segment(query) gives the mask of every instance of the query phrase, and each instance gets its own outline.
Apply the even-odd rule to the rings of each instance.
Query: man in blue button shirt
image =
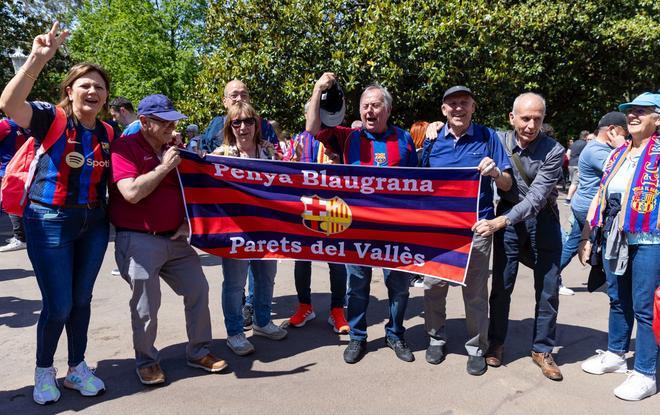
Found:
[[[472,117],[477,107],[472,91],[464,86],[455,86],[448,89],[443,96],[442,113],[447,119],[447,124],[438,132],[437,137],[425,140],[422,158],[422,167],[477,167],[482,174],[479,201],[478,219],[494,219],[492,180],[503,191],[509,190],[512,185],[511,164],[506,152],[494,130],[472,122]],[[463,292],[467,330],[469,340],[465,345],[468,355],[467,372],[472,375],[480,375],[486,372],[487,367],[484,355],[488,347],[488,290],[487,285],[492,236],[481,236],[475,233],[470,255]],[[430,343],[426,353],[426,361],[432,364],[440,364],[444,359],[447,336],[445,331],[446,311],[447,283],[436,278],[426,277],[424,281],[425,288],[424,295],[425,327],[430,337]]]

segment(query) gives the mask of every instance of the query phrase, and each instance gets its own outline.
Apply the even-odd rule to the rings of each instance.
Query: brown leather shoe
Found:
[[[560,370],[554,361],[552,355],[549,353],[544,353],[531,351],[531,356],[533,360],[541,369],[543,374],[548,378],[555,381],[561,381],[563,378],[562,374]]]
[[[199,359],[195,360],[188,360],[187,362],[188,366],[199,368],[212,373],[220,372],[228,366],[225,361],[216,357],[209,353],[205,356]]]
[[[141,383],[145,385],[152,385],[161,384],[165,382],[165,375],[158,363],[152,365],[135,369]]]
[[[502,365],[503,345],[495,344],[491,344],[488,349],[485,355],[487,365],[493,367],[498,367]]]

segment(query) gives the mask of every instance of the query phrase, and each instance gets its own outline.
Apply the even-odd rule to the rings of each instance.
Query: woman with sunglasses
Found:
[[[249,266],[254,274],[254,294],[253,305],[254,309],[253,334],[276,340],[280,340],[287,336],[287,331],[271,322],[271,307],[277,264],[276,260],[247,260],[222,258],[223,281],[222,288],[222,305],[227,335],[227,346],[238,355],[245,355],[255,352],[254,347],[244,334],[243,316],[242,311],[243,297]],[[237,102],[228,109],[227,119],[224,126],[224,141],[212,154],[234,157],[271,160],[280,158],[271,143],[262,139],[257,113],[249,103]]]
[[[104,391],[105,385],[88,367],[84,360],[93,287],[108,244],[109,226],[106,211],[106,185],[109,173],[109,146],[113,130],[98,119],[98,115],[105,109],[110,85],[105,71],[97,65],[86,63],[74,65],[61,83],[61,100],[57,105],[26,101],[38,75],[70,34],[66,31],[59,32],[59,25],[56,21],[48,33],[35,37],[28,60],[6,86],[0,98],[0,108],[21,127],[29,129],[35,140],[35,150],[46,140],[56,140],[39,159],[28,195],[29,200],[23,216],[28,252],[42,297],[42,308],[37,326],[36,364],[33,398],[37,404],[55,403],[60,397],[53,360],[59,339],[65,325],[68,339],[68,371],[64,381],[64,387],[78,390],[83,396],[94,396]]]
[[[634,322],[637,321],[637,331],[634,369],[623,383],[614,389],[614,395],[625,400],[640,400],[656,393],[655,371],[659,349],[652,330],[654,291],[660,284],[660,193],[657,186],[660,181],[659,163],[660,159],[660,94],[644,93],[629,103],[621,104],[618,109],[626,114],[628,131],[632,139],[612,152],[605,166],[600,188],[589,210],[588,219],[582,234],[583,241],[580,251],[580,260],[584,265],[591,249],[591,243],[587,239],[592,227],[599,227],[602,232],[601,242],[603,267],[606,275],[610,300],[608,343],[607,351],[598,350],[597,354],[582,364],[582,370],[592,374],[615,373],[627,373],[626,354],[628,350]]]

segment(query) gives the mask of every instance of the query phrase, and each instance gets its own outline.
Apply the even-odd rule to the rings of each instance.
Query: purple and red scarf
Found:
[[[660,140],[656,131],[651,137],[641,155],[632,178],[628,184],[625,193],[622,198],[622,205],[619,220],[620,230],[632,233],[643,233],[660,234],[660,192],[658,188],[660,181],[659,163],[660,159]],[[631,142],[627,141],[624,145],[615,150],[606,164],[598,193],[599,203],[591,223],[591,227],[602,226],[603,220],[602,216],[607,202],[605,195],[605,190],[616,173],[623,164],[631,148]]]

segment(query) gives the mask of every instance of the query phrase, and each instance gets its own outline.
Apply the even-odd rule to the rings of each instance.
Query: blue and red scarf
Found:
[[[660,181],[659,167],[660,155],[660,140],[656,131],[651,137],[641,155],[632,178],[626,187],[626,191],[622,198],[622,205],[619,218],[620,230],[632,233],[648,233],[660,235],[660,192],[658,188]],[[607,201],[605,195],[605,190],[616,173],[623,164],[631,149],[631,142],[630,141],[615,150],[606,164],[598,193],[599,203],[591,223],[591,227],[602,226],[603,221],[602,212],[604,212]]]

